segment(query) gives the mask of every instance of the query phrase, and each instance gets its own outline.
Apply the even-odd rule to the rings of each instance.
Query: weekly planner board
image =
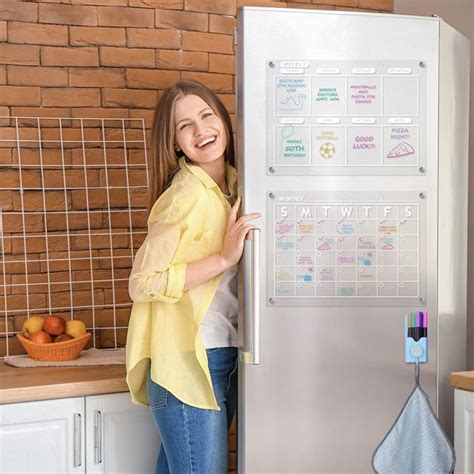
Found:
[[[268,278],[269,300],[271,304],[313,306],[338,304],[347,305],[403,305],[423,302],[425,293],[426,270],[425,265],[425,221],[426,195],[413,192],[308,192],[304,191],[284,192],[275,191],[267,194],[267,214],[270,220],[267,237],[268,260],[269,264]]]
[[[374,60],[370,61],[352,60],[309,60],[305,61],[276,60],[267,62],[267,172],[276,175],[420,175],[426,172],[425,139],[426,106],[426,66],[423,61],[403,60]]]

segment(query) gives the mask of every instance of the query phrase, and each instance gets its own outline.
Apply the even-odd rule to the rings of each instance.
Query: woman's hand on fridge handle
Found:
[[[261,216],[261,213],[253,213],[241,216],[237,219],[238,212],[241,202],[241,197],[239,196],[229,212],[228,219],[227,228],[223,243],[223,246],[219,254],[224,261],[227,267],[230,267],[237,264],[242,256],[244,245],[244,241],[247,234],[250,230],[256,228],[253,224],[248,222]]]

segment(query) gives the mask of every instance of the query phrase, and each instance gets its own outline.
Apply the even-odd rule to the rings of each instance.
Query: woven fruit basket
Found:
[[[37,343],[29,340],[21,334],[16,335],[21,344],[32,359],[40,361],[60,361],[73,360],[79,357],[81,352],[91,337],[91,333],[87,333],[77,338],[66,341],[53,343]]]

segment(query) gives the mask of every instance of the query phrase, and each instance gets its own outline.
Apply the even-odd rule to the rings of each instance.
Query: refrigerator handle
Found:
[[[259,253],[260,229],[256,228],[249,231],[246,237],[244,244],[247,249],[244,253],[246,274],[244,276],[244,333],[249,335],[250,341],[243,340],[243,347],[244,351],[240,352],[240,360],[244,363],[254,365],[260,364],[260,336],[259,331],[260,327],[259,306],[260,301],[259,292],[259,264],[260,260]],[[245,351],[248,347],[250,351]]]

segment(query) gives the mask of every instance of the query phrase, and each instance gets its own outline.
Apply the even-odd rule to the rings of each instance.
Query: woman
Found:
[[[136,255],[130,279],[129,292],[134,303],[127,338],[127,380],[134,403],[150,405],[163,444],[157,462],[157,474],[176,473],[227,473],[227,435],[237,403],[237,284],[236,279],[237,265],[242,255],[245,236],[254,225],[249,222],[261,215],[256,213],[236,218],[241,199],[235,199],[237,188],[233,141],[230,118],[222,103],[214,93],[198,82],[183,80],[163,92],[155,112],[152,131],[153,167],[152,207],[148,221],[148,235]]]

